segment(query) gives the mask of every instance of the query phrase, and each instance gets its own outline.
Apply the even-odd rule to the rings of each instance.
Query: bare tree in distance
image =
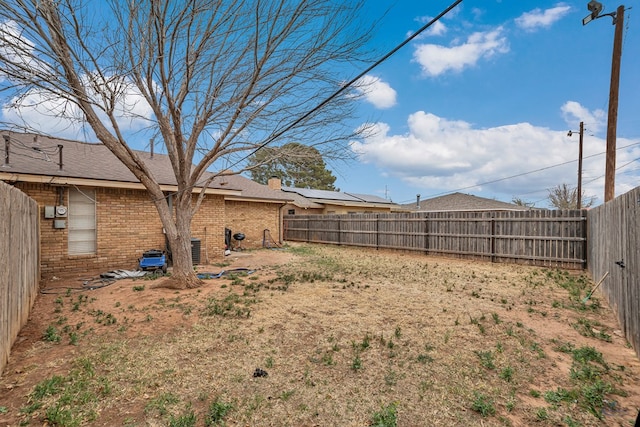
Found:
[[[532,208],[535,206],[535,202],[529,202],[519,197],[515,196],[513,196],[512,199],[512,203],[519,206],[527,207]]]
[[[549,190],[549,201],[552,206],[557,209],[576,209],[577,205],[577,188],[564,183],[563,183]],[[583,190],[581,208],[590,208],[595,202],[595,197],[585,197]]]
[[[41,106],[56,105],[50,115],[87,124],[96,136],[144,185],[156,207],[172,249],[174,266],[171,286],[195,287],[201,284],[192,268],[190,224],[206,193],[194,191],[195,187],[207,188],[213,176],[203,181],[207,168],[217,165],[225,173],[242,173],[248,166],[247,157],[268,143],[278,145],[283,138],[304,142],[334,155],[347,152],[346,144],[354,132],[345,121],[354,114],[354,93],[345,93],[314,109],[322,101],[347,81],[340,75],[361,59],[369,31],[358,18],[362,2],[337,2],[330,0],[235,0],[222,2],[215,0],[134,0],[101,2],[77,0],[0,0],[0,91],[20,112],[26,100],[37,99]],[[123,119],[146,121],[146,133],[162,141],[170,160],[179,190],[174,194],[175,220],[166,201],[166,196],[142,158],[133,151]],[[39,131],[25,121],[24,130]],[[137,98],[136,104],[126,103]]]

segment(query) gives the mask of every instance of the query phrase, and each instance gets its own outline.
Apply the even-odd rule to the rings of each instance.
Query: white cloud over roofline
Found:
[[[481,189],[506,193],[507,197],[550,188],[562,183],[575,185],[577,178],[578,137],[567,137],[567,130],[553,130],[528,123],[518,123],[482,129],[464,121],[446,119],[424,111],[417,111],[407,118],[408,132],[395,135],[389,125],[381,122],[375,124],[369,133],[360,141],[351,141],[351,148],[362,162],[374,165],[392,176],[400,178],[407,184],[420,190],[451,191],[496,180],[500,181],[474,188],[474,192]],[[604,160],[605,140],[592,135],[585,135],[584,146],[583,181],[587,195],[601,196],[602,180],[598,178],[604,174]],[[640,153],[640,147],[618,151],[618,166],[631,161]],[[632,186],[622,178],[617,183],[618,192]],[[538,169],[542,171],[505,180],[501,178],[524,174]],[[619,139],[619,148],[635,141]],[[586,112],[597,115],[585,108],[580,108]]]
[[[58,96],[34,87],[22,95],[14,97],[2,106],[1,115],[3,122],[27,127],[44,133],[72,139],[87,133],[93,134],[84,119],[84,115],[77,105]],[[115,109],[116,121],[121,131],[127,132],[139,130],[149,125],[149,120],[153,115],[153,111],[140,92],[133,84],[125,79],[117,79],[119,85],[116,105]],[[96,108],[98,114],[104,124],[110,127],[108,118],[104,112]],[[98,105],[100,102],[97,94],[90,94]],[[87,88],[93,87],[87,83]]]

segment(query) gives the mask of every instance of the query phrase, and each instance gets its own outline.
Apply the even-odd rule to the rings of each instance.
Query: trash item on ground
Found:
[[[238,273],[252,274],[256,270],[252,270],[247,268],[236,268],[229,270],[223,270],[218,273],[208,272],[202,272],[196,274],[199,279],[216,279],[229,274]]]
[[[253,374],[253,376],[254,378],[259,377],[267,377],[268,375],[268,373],[267,372],[260,368],[256,368]]]
[[[145,271],[133,270],[113,270],[105,273],[101,273],[100,276],[102,278],[117,279],[134,278],[143,277],[149,273]]]
[[[156,249],[152,249],[144,252],[142,258],[139,259],[139,266],[140,270],[152,270],[154,271],[161,270],[163,274],[167,272],[167,265],[165,253],[164,251]]]
[[[72,292],[83,292],[83,291],[99,289],[113,284],[116,280],[112,278],[95,277],[93,278],[88,278],[78,279],[83,282],[81,287],[74,287],[52,288],[44,288],[39,291],[43,294],[64,294]]]

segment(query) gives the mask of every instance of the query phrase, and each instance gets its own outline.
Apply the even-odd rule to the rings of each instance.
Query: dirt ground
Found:
[[[241,272],[206,281],[202,288],[178,291],[153,287],[159,280],[123,279],[93,290],[82,289],[83,283],[102,284],[82,277],[54,278],[44,282],[27,325],[20,332],[0,381],[0,426],[50,425],[53,417],[47,411],[54,393],[41,398],[44,406],[24,410],[34,403],[36,386],[52,376],[71,378],[81,364],[91,360],[91,381],[105,381],[104,397],[89,405],[91,414],[81,414],[57,425],[190,425],[174,423],[179,415],[191,411],[199,417],[196,425],[219,425],[202,421],[202,414],[219,402],[230,402],[225,425],[358,426],[371,425],[377,412],[397,407],[397,425],[632,425],[640,404],[640,362],[619,332],[614,316],[602,300],[592,299],[603,308],[583,313],[568,309],[567,290],[550,285],[551,272],[544,269],[426,257],[422,255],[341,248],[311,247],[312,259],[305,256],[306,245],[300,250],[262,250],[232,253],[222,264],[197,267],[200,273]],[[551,402],[545,393],[575,387],[569,376],[573,368],[569,351],[558,351],[562,347],[572,349],[591,346],[601,353],[617,389],[600,419],[578,409],[579,402]],[[477,403],[489,395],[495,412],[485,417],[478,415]],[[591,319],[590,338],[577,334],[579,319]],[[256,368],[270,373],[261,378]]]

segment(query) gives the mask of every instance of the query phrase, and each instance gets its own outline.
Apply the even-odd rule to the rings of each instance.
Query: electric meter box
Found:
[[[44,209],[44,218],[47,219],[53,219],[55,216],[55,210],[54,206],[45,206]]]

